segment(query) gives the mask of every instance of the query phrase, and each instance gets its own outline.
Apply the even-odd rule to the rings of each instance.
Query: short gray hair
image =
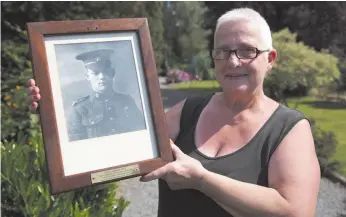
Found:
[[[252,9],[248,8],[236,8],[238,9],[234,9],[227,12],[218,18],[217,22],[214,36],[214,40],[215,40],[215,36],[221,24],[222,24],[229,21],[246,21],[257,24],[260,28],[260,33],[262,37],[265,48],[266,49],[272,49],[272,37],[270,28],[267,22],[266,21],[259,13]]]

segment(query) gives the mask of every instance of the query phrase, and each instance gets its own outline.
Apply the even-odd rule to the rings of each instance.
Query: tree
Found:
[[[206,19],[205,15],[207,10],[201,2],[166,2],[165,9],[165,40],[169,46],[166,49],[166,55],[170,62],[170,64],[174,64],[178,63],[183,64],[186,69],[189,64],[195,55],[196,56],[201,52],[206,52],[208,48],[208,43],[207,38],[211,32],[205,29]]]
[[[267,88],[267,92],[275,99],[285,102],[288,95],[284,93],[295,91],[293,90],[303,90],[304,93],[314,90],[323,95],[326,91],[334,89],[336,86],[335,80],[339,77],[340,72],[337,66],[338,62],[338,59],[325,51],[317,52],[313,49],[305,45],[301,42],[296,42],[297,35],[292,33],[287,29],[273,34],[273,44],[278,53],[278,58],[274,66],[270,75],[266,78],[264,86]]]
[[[17,29],[25,30],[25,26],[27,22],[71,20],[91,19],[102,19],[121,18],[144,17],[148,18],[149,27],[153,43],[153,47],[155,56],[156,63],[159,67],[163,62],[164,43],[163,38],[164,29],[163,24],[163,2],[77,2],[73,1],[71,2],[1,2],[2,10],[2,28],[3,32],[2,36],[3,40],[14,40],[26,43],[26,38],[18,37],[18,33]]]
[[[164,37],[163,14],[163,2],[136,2],[134,3],[138,7],[134,6],[131,8],[137,8],[137,9],[134,14],[139,17],[148,17],[148,21],[152,40],[152,44],[154,52],[156,65],[159,72],[160,68],[164,61],[165,44],[164,41]]]

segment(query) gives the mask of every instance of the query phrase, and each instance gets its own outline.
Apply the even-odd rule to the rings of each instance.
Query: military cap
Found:
[[[79,60],[83,61],[84,64],[86,68],[88,68],[94,71],[96,70],[100,70],[111,67],[111,63],[110,58],[111,54],[115,51],[107,49],[102,49],[100,50],[95,50],[87,52],[82,53],[76,56],[76,59]]]

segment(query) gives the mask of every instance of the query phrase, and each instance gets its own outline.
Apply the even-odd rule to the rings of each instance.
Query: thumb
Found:
[[[174,156],[176,159],[180,159],[185,155],[175,144],[171,144],[172,152]]]

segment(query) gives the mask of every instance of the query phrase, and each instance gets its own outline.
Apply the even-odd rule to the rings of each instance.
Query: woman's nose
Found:
[[[231,53],[229,58],[228,59],[228,66],[231,67],[238,67],[240,64],[241,63],[239,58],[237,57],[235,53]]]

